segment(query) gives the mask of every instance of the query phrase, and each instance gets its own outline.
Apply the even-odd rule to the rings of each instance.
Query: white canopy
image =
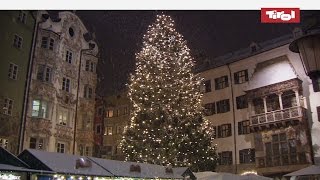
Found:
[[[318,165],[314,165],[307,167],[291,173],[284,175],[285,176],[299,176],[314,175],[320,175],[320,166]]]

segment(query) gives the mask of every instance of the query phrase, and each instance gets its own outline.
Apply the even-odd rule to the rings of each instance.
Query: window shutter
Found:
[[[242,123],[240,122],[238,122],[238,134],[241,135],[242,133],[242,126],[241,128]]]
[[[232,135],[231,124],[228,124],[229,136],[231,136]]]
[[[318,106],[317,109],[318,120],[320,123],[320,106]]]
[[[230,106],[229,99],[226,100],[227,111],[226,112],[230,111]]]
[[[234,78],[235,84],[239,84],[239,78],[238,73],[234,73]]]
[[[255,149],[250,149],[249,153],[250,151],[250,158],[251,162],[255,162]]]
[[[217,137],[220,138],[221,136],[221,126],[218,126],[218,132]]]
[[[218,78],[216,78],[215,81],[215,90],[218,90]]]
[[[243,162],[244,164],[243,151],[244,150],[240,150],[239,153],[239,157],[241,165]]]
[[[225,76],[225,80],[226,86],[224,87],[228,87],[229,86],[228,77],[229,76]]]
[[[227,152],[229,153],[229,165],[232,165],[233,163],[232,151]]]
[[[245,80],[248,81],[248,70],[245,70]]]
[[[218,162],[220,166],[222,162],[221,161],[222,157],[222,153],[218,153]]]

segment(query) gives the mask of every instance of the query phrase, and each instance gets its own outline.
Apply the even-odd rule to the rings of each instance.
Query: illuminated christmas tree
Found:
[[[121,144],[122,149],[128,161],[133,161],[175,166],[191,166],[193,170],[213,170],[215,166],[216,158],[215,148],[212,144],[212,131],[203,117],[202,112],[200,86],[202,85],[202,79],[197,75],[193,74],[192,70],[194,63],[182,35],[177,32],[174,27],[174,23],[170,16],[162,15],[158,15],[155,23],[150,26],[146,34],[143,38],[143,48],[136,56],[136,70],[131,76],[129,87],[129,97],[133,104],[133,109],[130,124],[125,129],[124,135]]]

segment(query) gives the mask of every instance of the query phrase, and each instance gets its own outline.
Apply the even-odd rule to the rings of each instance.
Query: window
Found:
[[[247,100],[246,95],[244,95],[236,97],[237,109],[241,109],[248,108],[248,104]]]
[[[212,126],[212,131],[213,131],[212,135],[213,133],[213,138],[216,138],[217,136],[217,127],[216,126]]]
[[[9,140],[4,138],[0,138],[0,147],[3,147],[1,148],[7,149],[8,148],[8,144]]]
[[[48,102],[41,100],[33,100],[32,105],[32,117],[47,118],[48,118],[49,113],[48,110],[49,110],[48,107]]]
[[[103,109],[104,108],[100,107],[98,109],[98,116],[102,116],[103,114]]]
[[[238,134],[240,135],[245,134],[249,134],[250,132],[250,122],[249,120],[245,120],[245,121],[238,122]]]
[[[320,92],[320,76],[318,76],[310,78],[312,79],[312,81],[314,92]]]
[[[232,134],[231,128],[231,124],[224,124],[220,126],[218,126],[218,138],[222,138],[231,136]]]
[[[42,37],[41,44],[41,48],[47,49],[48,47],[49,50],[53,50],[54,44],[54,39],[46,37]]]
[[[91,62],[90,65],[90,70],[91,72],[95,72],[95,63]]]
[[[89,114],[83,114],[82,117],[82,129],[87,130],[92,130],[92,126],[91,115]]]
[[[37,138],[39,139],[32,137],[30,138],[29,147],[31,149],[37,149],[41,150],[45,147],[43,147],[44,143],[44,140],[41,138]]]
[[[90,86],[86,85],[84,89],[84,97],[87,98],[91,99],[93,95],[93,90]]]
[[[204,107],[205,108],[204,113],[207,117],[208,116],[212,115],[216,113],[215,108],[215,103],[207,103],[209,104],[205,104]]]
[[[68,125],[69,114],[68,110],[61,107],[60,106],[58,113],[58,120],[57,118],[58,124],[65,126]]]
[[[222,89],[228,87],[228,76],[221,76],[223,77],[216,78],[215,81],[215,89],[217,90]]]
[[[96,134],[101,134],[101,125],[99,124],[97,125],[96,126]]]
[[[255,161],[255,149],[244,149],[239,151],[239,156],[240,162],[241,164],[248,163],[254,163]]]
[[[4,100],[3,109],[4,110],[3,113],[7,115],[12,115],[13,105],[13,100],[9,98],[5,98]]]
[[[44,65],[39,65],[38,68],[37,76],[37,80],[43,81],[46,82],[51,82],[52,70],[51,68]]]
[[[90,156],[91,152],[91,147],[90,146],[86,146],[85,149],[85,154],[86,156]]]
[[[86,60],[85,69],[85,71],[89,71],[90,67],[90,61],[88,60]]]
[[[70,79],[68,78],[63,77],[62,87],[62,91],[63,90],[67,92],[70,92]]]
[[[18,66],[12,63],[10,63],[9,68],[8,77],[15,80],[17,79],[18,70]]]
[[[217,104],[217,113],[224,113],[230,111],[230,108],[229,99],[225,99],[225,100],[218,101]]]
[[[223,151],[225,152],[218,153],[219,157],[219,165],[232,165],[232,160],[233,162],[232,157],[232,151]]]
[[[58,142],[57,145],[57,152],[60,153],[65,153],[65,144],[60,142]]]
[[[113,117],[113,110],[107,110],[107,115],[106,113],[107,117]]]
[[[121,126],[117,126],[116,129],[116,134],[120,134],[121,136],[122,132],[122,127]]]
[[[71,64],[72,63],[73,53],[71,51],[67,50],[66,53],[66,60],[65,58],[66,62],[67,62]]]
[[[18,20],[23,23],[26,24],[27,14],[26,12],[22,11],[19,12]]]
[[[15,34],[14,37],[13,46],[20,49],[21,47],[22,49],[22,45],[23,41],[22,37],[19,36]]]
[[[248,81],[248,70],[244,70],[234,73],[234,76],[235,84],[240,84]]]
[[[103,135],[112,135],[113,134],[112,131],[112,126],[107,126],[105,130],[105,134]]]
[[[211,92],[211,80],[206,80],[204,83],[205,88],[205,92]]]
[[[317,109],[318,120],[320,123],[320,106],[318,106]]]
[[[287,139],[287,137],[286,133],[279,133],[281,134],[276,134],[272,135],[272,142],[265,143],[266,159],[266,165],[269,166],[284,166],[290,164],[297,164],[299,159],[301,163],[304,163],[304,159],[302,159],[298,158],[297,151],[297,144],[295,139]]]

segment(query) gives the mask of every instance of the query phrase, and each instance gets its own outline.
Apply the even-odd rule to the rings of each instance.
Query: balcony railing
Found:
[[[256,160],[258,168],[272,167],[281,166],[293,165],[300,164],[306,164],[307,162],[306,156],[305,153],[297,153],[293,154],[284,154],[276,156],[257,157]]]
[[[292,107],[280,110],[278,110],[261,114],[250,116],[251,124],[252,125],[258,125],[276,122],[286,120],[294,119],[298,119],[303,117],[305,113],[305,109],[299,106],[295,106],[297,107]]]

